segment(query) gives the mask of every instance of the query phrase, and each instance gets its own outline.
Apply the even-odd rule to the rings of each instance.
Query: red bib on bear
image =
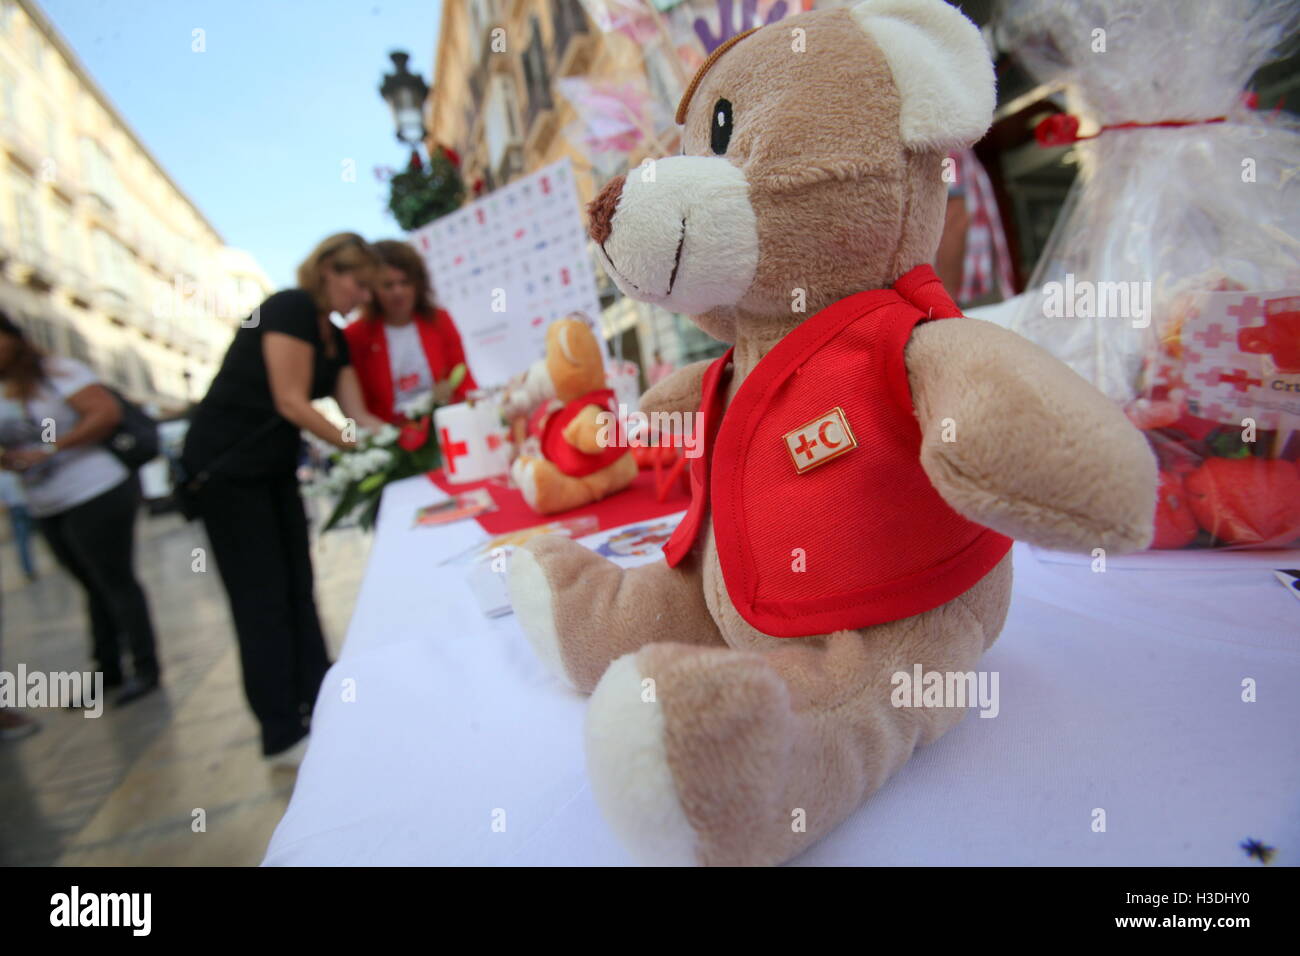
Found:
[[[921,432],[915,415],[903,352],[915,325],[926,320],[961,316],[930,266],[914,267],[890,289],[857,293],[818,312],[785,337],[755,367],[725,408],[732,349],[710,366],[702,381],[703,455],[691,461],[692,500],[688,512],[663,550],[668,564],[675,567],[686,557],[699,536],[706,510],[711,510],[715,540],[726,588],[740,615],[759,631],[779,638],[821,635],[844,629],[859,629],[921,613],[949,601],[972,587],[1006,555],[1012,540],[959,515],[939,496],[919,463]]]
[[[624,455],[630,453],[623,436],[621,423],[617,422],[614,391],[607,388],[590,392],[571,401],[549,415],[540,426],[541,451],[544,457],[553,463],[564,474],[574,477],[584,477],[612,464]],[[594,405],[616,417],[610,446],[598,453],[589,454],[569,444],[563,435],[564,429],[587,405]]]

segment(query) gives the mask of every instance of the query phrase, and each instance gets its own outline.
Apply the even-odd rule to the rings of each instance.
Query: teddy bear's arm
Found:
[[[1090,553],[1095,547],[1118,553],[1146,548],[1152,537],[1157,465],[1146,441],[1116,405],[1060,361],[1020,336],[982,320],[954,318],[922,324],[914,331],[905,354],[914,407],[922,432],[921,464],[934,486],[951,506],[966,517],[1009,536],[1052,548]]]
[[[593,404],[588,404],[582,408],[563,430],[563,437],[570,445],[587,454],[595,454],[605,451],[607,446],[600,441],[602,434],[602,422],[599,416],[602,411],[606,411]],[[613,429],[608,427],[610,440],[613,440]]]
[[[640,410],[648,414],[655,412],[674,412],[691,413],[699,411],[701,405],[702,381],[705,372],[710,364],[710,360],[703,360],[682,367],[647,390],[643,395],[639,404]]]

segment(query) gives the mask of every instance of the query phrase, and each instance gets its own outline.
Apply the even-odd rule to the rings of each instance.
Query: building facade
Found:
[[[249,254],[227,247],[219,234],[149,152],[32,0],[0,0],[0,305],[46,352],[74,357],[94,367],[107,383],[164,415],[177,412],[203,395],[240,320],[271,291],[269,280]]]
[[[469,200],[566,156],[572,161],[577,186],[584,203],[594,197],[608,178],[592,165],[582,148],[564,134],[581,118],[560,90],[558,82],[577,75],[596,81],[644,80],[652,95],[671,112],[682,92],[683,80],[658,46],[640,45],[624,33],[599,31],[579,0],[443,0],[432,88],[425,106],[429,148],[448,146],[458,151]],[[602,326],[614,349],[648,369],[656,352],[678,364],[721,352],[718,344],[681,316],[623,297],[600,267],[595,268],[603,306]],[[661,153],[644,148],[627,155],[627,167],[633,167],[648,156],[674,154],[681,146],[675,126],[660,128]]]

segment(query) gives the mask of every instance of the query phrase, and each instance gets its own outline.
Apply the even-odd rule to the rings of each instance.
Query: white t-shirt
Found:
[[[394,393],[394,407],[400,409],[403,405],[423,396],[433,389],[434,381],[416,324],[413,320],[402,326],[384,325]]]
[[[57,452],[52,458],[21,473],[30,513],[35,517],[46,517],[57,514],[90,500],[115,487],[129,476],[129,470],[102,445],[88,444]],[[36,395],[25,403],[0,396],[0,441],[11,441],[14,448],[43,448],[42,433],[50,434],[51,422],[54,441],[74,428],[81,417],[65,399],[89,385],[99,383],[96,374],[84,364],[68,358],[57,357],[44,360],[46,380],[39,385]]]

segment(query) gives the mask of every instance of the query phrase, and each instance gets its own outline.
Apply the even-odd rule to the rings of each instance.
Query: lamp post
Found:
[[[410,146],[417,151],[425,136],[423,120],[423,104],[429,89],[421,76],[408,71],[409,54],[401,51],[393,51],[389,55],[395,67],[395,73],[385,75],[379,92],[392,111],[398,141]]]

